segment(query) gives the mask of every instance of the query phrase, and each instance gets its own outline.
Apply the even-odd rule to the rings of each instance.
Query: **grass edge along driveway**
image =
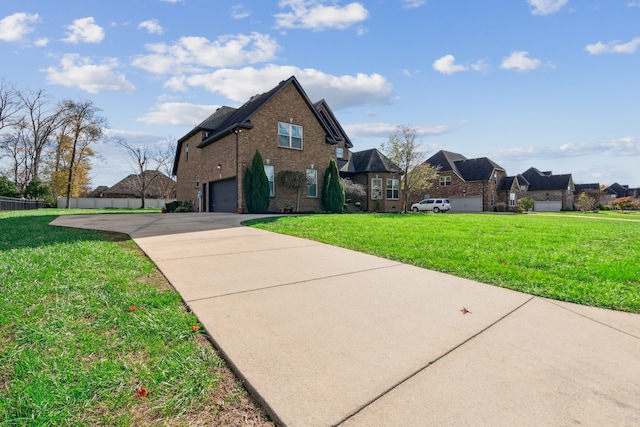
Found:
[[[43,425],[183,425],[272,426],[261,409],[251,399],[206,338],[197,318],[187,310],[180,297],[149,259],[145,257],[132,240],[122,234],[49,226],[49,222],[65,211],[42,210],[0,213],[0,426]],[[139,211],[110,211],[110,213],[135,213]],[[95,213],[75,210],[69,213]]]
[[[245,224],[271,231],[305,238],[370,254],[538,296],[585,305],[630,312],[640,313],[640,221],[595,220],[559,215],[425,214],[353,214],[349,215],[319,215],[278,217],[249,221]]]

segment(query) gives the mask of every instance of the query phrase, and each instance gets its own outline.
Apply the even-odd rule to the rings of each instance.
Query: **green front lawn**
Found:
[[[640,313],[640,221],[621,221],[548,215],[434,214],[356,214],[352,215],[319,215],[273,218],[248,222],[252,226],[280,233],[293,235],[330,244],[531,294],[569,302],[618,310]],[[640,219],[636,216],[617,214],[616,218]]]
[[[271,425],[257,406],[249,400],[246,393],[207,340],[196,317],[186,309],[178,293],[170,287],[151,261],[142,254],[133,241],[124,235],[50,226],[50,222],[62,213],[93,213],[97,211],[40,210],[36,211],[0,213],[0,426],[96,425],[111,426],[144,425]],[[129,213],[146,211],[110,211],[112,213]]]

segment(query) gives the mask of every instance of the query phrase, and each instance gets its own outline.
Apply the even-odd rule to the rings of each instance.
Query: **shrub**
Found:
[[[533,209],[535,204],[534,200],[533,199],[525,198],[520,198],[517,205],[520,211],[525,212]]]
[[[322,198],[325,210],[331,213],[341,213],[344,205],[345,195],[341,180],[339,176],[337,165],[335,159],[330,159],[329,165],[326,170],[325,173]]]
[[[506,203],[502,202],[499,202],[495,204],[495,208],[497,212],[505,212],[506,210]]]
[[[15,186],[8,178],[4,176],[0,176],[0,196],[16,198],[20,197],[20,193]]]
[[[270,202],[270,193],[269,182],[264,169],[263,160],[258,150],[256,151],[251,164],[251,168],[248,174],[245,171],[245,181],[244,185],[246,202],[249,212],[254,213],[264,213],[268,209]]]

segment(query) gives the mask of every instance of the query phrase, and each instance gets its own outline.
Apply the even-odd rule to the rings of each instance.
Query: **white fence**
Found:
[[[104,209],[108,208],[123,209],[136,209],[141,207],[142,203],[142,199],[138,198],[70,198],[70,208],[93,209]],[[145,199],[145,208],[164,208],[166,201],[162,199]],[[66,198],[57,198],[57,208],[66,208]]]

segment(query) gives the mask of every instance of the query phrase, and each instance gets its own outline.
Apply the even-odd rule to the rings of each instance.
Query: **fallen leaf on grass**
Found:
[[[137,398],[144,398],[148,396],[148,392],[146,388],[145,387],[141,387],[137,389],[135,396]]]

